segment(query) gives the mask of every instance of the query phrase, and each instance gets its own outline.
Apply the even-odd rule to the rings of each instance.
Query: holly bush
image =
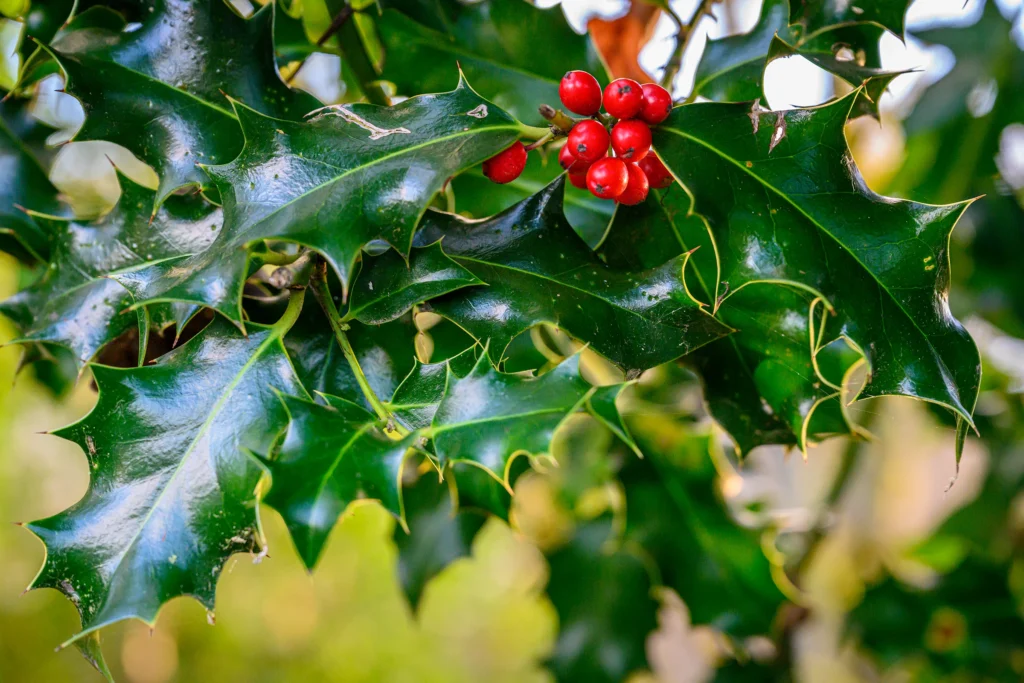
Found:
[[[886,33],[903,38],[907,0],[766,0],[751,31],[709,41],[699,58],[692,93],[673,103],[667,91],[610,65],[612,46],[573,31],[559,7],[542,9],[522,0],[281,0],[251,7],[214,0],[17,0],[0,5],[20,34],[0,127],[0,248],[20,261],[25,286],[0,309],[19,328],[24,362],[55,389],[91,377],[99,396],[91,413],[54,434],[81,446],[92,478],[85,497],[60,514],[25,525],[46,545],[46,560],[32,586],[63,592],[81,615],[81,631],[66,638],[106,674],[99,635],[106,626],[131,618],[153,624],[166,601],[190,595],[213,613],[218,576],[233,553],[266,554],[260,504],[279,512],[306,567],[313,572],[331,530],[352,504],[373,499],[399,520],[400,575],[414,603],[431,576],[465,553],[488,516],[524,526],[512,495],[521,479],[545,471],[577,521],[546,550],[561,635],[547,665],[559,680],[619,680],[647,666],[646,638],[657,626],[658,596],[676,592],[696,624],[711,624],[730,643],[721,680],[787,676],[789,637],[810,611],[799,597],[800,575],[823,527],[805,529],[796,552],[772,541],[780,529],[746,528],[720,500],[715,479],[761,445],[783,445],[803,454],[828,438],[846,437],[854,454],[869,432],[851,416],[854,401],[895,395],[925,401],[957,436],[948,456],[959,461],[982,390],[980,350],[950,309],[963,310],[950,291],[983,308],[985,288],[1004,290],[1013,301],[991,308],[991,320],[1016,333],[1024,288],[989,281],[1019,275],[1006,244],[1021,245],[1021,199],[1003,186],[973,207],[970,198],[992,190],[1000,132],[1022,119],[1020,99],[1004,96],[979,116],[966,92],[980,79],[995,79],[1000,93],[1020,93],[1021,59],[1004,18],[990,5],[979,28],[934,30],[920,38],[950,45],[959,60],[953,72],[927,92],[908,120],[907,162],[884,197],[865,183],[847,141],[851,119],[879,116],[879,99],[899,73],[882,68],[879,45]],[[119,169],[120,198],[101,216],[75,215],[47,176],[46,132],[30,114],[42,82],[56,75],[85,111],[74,141],[115,141],[155,172],[149,185]],[[766,66],[797,54],[832,74],[841,94],[818,106],[772,112],[761,89]],[[890,623],[910,602],[936,600],[884,583],[851,622],[881,654],[921,624]],[[712,15],[715,1],[702,0],[690,19],[654,0],[642,15],[668,14],[678,32],[661,84],[671,90],[698,23]],[[340,56],[338,101],[324,103],[293,85],[313,52]],[[1011,665],[1009,644],[1022,628],[1012,609],[980,651],[929,666]],[[969,206],[979,237],[963,256],[977,261],[967,280],[954,280],[950,235]],[[1016,480],[989,499],[1008,507]],[[1006,585],[1006,564],[983,562]],[[846,478],[841,471],[829,501],[837,501]]]

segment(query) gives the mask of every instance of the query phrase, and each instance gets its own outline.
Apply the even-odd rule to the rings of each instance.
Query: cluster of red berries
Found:
[[[569,172],[569,179],[576,187],[589,189],[592,194],[601,199],[613,199],[622,204],[634,205],[646,200],[650,187],[663,188],[671,184],[673,178],[657,157],[651,153],[652,136],[650,126],[663,122],[671,112],[672,100],[667,90],[655,84],[641,85],[634,80],[622,78],[612,81],[602,92],[595,76],[583,71],[571,71],[564,76],[560,85],[560,99],[571,112],[586,116],[597,116],[603,103],[606,112],[618,119],[609,133],[604,124],[596,118],[579,121],[573,127],[559,156],[560,165]],[[609,142],[615,156],[608,157]]]
[[[602,91],[596,77],[584,71],[570,71],[562,79],[559,90],[560,98],[565,107],[578,115],[594,117],[575,122],[559,155],[559,163],[566,170],[573,185],[588,190],[598,198],[611,199],[623,204],[634,205],[645,200],[651,187],[662,189],[672,184],[674,178],[651,150],[652,138],[650,126],[663,122],[671,112],[672,98],[665,89],[655,84],[641,85],[634,80],[621,78],[612,82]],[[527,151],[520,141],[483,163],[483,174],[496,183],[506,183],[516,179],[523,171],[527,158]],[[602,104],[609,115],[617,119],[609,132],[599,115]],[[608,156],[609,144],[615,156]]]

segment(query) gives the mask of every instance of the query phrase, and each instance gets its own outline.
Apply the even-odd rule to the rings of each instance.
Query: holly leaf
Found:
[[[248,21],[222,0],[213,0],[193,5],[160,0],[141,0],[131,18],[139,27],[118,32],[82,30],[65,33],[50,49],[66,75],[66,90],[81,101],[87,117],[75,140],[110,140],[119,142],[155,169],[161,180],[156,197],[158,205],[176,189],[188,184],[207,185],[209,180],[201,165],[230,162],[242,148],[243,134],[236,115],[227,104],[225,94],[277,118],[296,119],[320,105],[312,96],[288,88],[278,74],[273,48],[273,3],[260,9]]]
[[[350,504],[359,499],[376,499],[405,525],[401,485],[402,470],[408,451],[417,437],[411,435],[399,440],[392,439],[380,429],[374,416],[360,406],[338,397],[324,396],[325,405],[290,396],[282,396],[289,418],[289,425],[282,440],[265,464],[271,475],[272,486],[263,501],[281,513],[301,558],[309,570],[315,566],[331,531]]]
[[[757,23],[750,32],[708,41],[696,71],[693,93],[717,101],[752,101],[762,96],[761,85],[762,76],[770,46],[776,34],[786,32],[789,22],[789,0],[765,0]]]
[[[558,105],[558,86],[566,69],[586,69],[605,84],[605,70],[589,38],[573,32],[560,8],[540,9],[529,3],[492,0],[470,3],[447,0],[426,4],[412,0],[386,0],[377,26],[385,48],[383,78],[394,83],[402,94],[410,95],[441,90],[445,87],[451,68],[458,64],[483,96],[521,120],[536,125],[545,123],[536,110],[540,103]]]
[[[580,526],[569,543],[547,556],[551,572],[546,592],[559,615],[559,637],[548,665],[558,680],[616,683],[628,679],[630,674],[647,667],[645,645],[648,634],[656,629],[658,604],[653,595],[654,585],[642,560],[624,551],[609,552],[604,549],[612,531],[610,523],[600,520]]]
[[[415,359],[413,369],[397,388],[387,406],[390,412],[410,430],[425,429],[431,425],[434,416],[443,398],[450,373],[457,378],[465,377],[476,365],[477,359],[473,349],[468,349],[452,358],[441,362],[424,364]]]
[[[554,432],[567,416],[584,407],[593,388],[579,375],[579,355],[570,357],[545,374],[538,376],[502,373],[494,369],[485,353],[478,360],[470,373],[462,378],[449,371],[443,398],[434,415],[428,432],[442,466],[454,462],[466,462],[482,467],[509,487],[511,463],[518,454],[542,455],[547,453]]]
[[[423,245],[444,237],[445,251],[489,286],[469,288],[432,301],[430,307],[470,332],[477,340],[490,340],[492,357],[499,362],[514,337],[542,321],[554,324],[587,343],[611,360],[633,369],[645,369],[681,356],[728,333],[729,329],[706,313],[685,291],[682,276],[686,255],[678,257],[657,268],[638,272],[621,272],[604,265],[566,223],[563,212],[564,174],[536,195],[487,220],[469,221],[451,214],[431,212],[425,216],[416,242]]]
[[[871,371],[860,396],[903,395],[938,403],[970,422],[980,375],[979,355],[970,336],[946,307],[949,282],[948,244],[950,232],[968,203],[934,206],[880,197],[867,188],[854,163],[845,139],[844,126],[857,95],[813,109],[765,114],[746,105],[707,103],[679,107],[654,134],[659,156],[694,196],[694,210],[706,218],[718,245],[722,278],[733,292],[753,282],[770,281],[789,284],[821,296],[835,311],[820,336],[823,345],[842,336],[864,355]]]
[[[58,345],[71,350],[80,364],[92,360],[102,347],[136,325],[144,332],[150,327],[149,311],[142,309],[124,315],[133,302],[131,294],[113,278],[120,272],[146,267],[160,261],[206,248],[214,239],[222,225],[222,211],[198,195],[172,197],[151,215],[155,193],[118,174],[122,195],[110,213],[91,222],[31,212],[32,217],[52,238],[50,266],[38,281],[0,305],[1,312],[17,311],[24,327],[17,343],[39,342]]]
[[[238,103],[233,103],[247,141],[241,155],[229,164],[206,167],[224,200],[225,228],[208,250],[138,272],[131,281],[122,280],[140,302],[156,299],[182,300],[209,306],[241,325],[241,295],[247,269],[247,245],[265,238],[283,239],[305,245],[322,253],[338,274],[346,296],[362,247],[372,240],[384,239],[403,255],[409,254],[415,226],[432,197],[441,189],[448,178],[493,156],[516,140],[521,126],[501,109],[483,100],[461,78],[456,91],[413,98],[391,107],[357,104],[325,108],[307,122],[295,123],[269,118]]]
[[[823,300],[805,290],[768,283],[753,283],[727,298],[717,315],[740,332],[697,351],[690,359],[704,382],[705,398],[713,416],[732,436],[741,455],[763,444],[797,445],[806,456],[809,445],[829,437],[859,433],[846,412],[843,389],[848,373],[862,358],[841,339],[826,345],[819,332],[832,313]]]
[[[260,476],[259,465],[242,451],[265,452],[287,417],[276,393],[303,394],[280,340],[297,315],[303,298],[296,294],[283,318],[271,328],[252,324],[246,337],[226,321],[216,318],[202,333],[148,367],[121,369],[98,365],[91,366],[100,394],[95,408],[80,421],[56,433],[80,445],[88,458],[92,480],[85,497],[65,512],[27,525],[46,545],[46,562],[32,586],[58,589],[74,603],[82,618],[82,630],[72,642],[118,621],[136,617],[152,625],[163,603],[179,595],[191,595],[212,611],[216,581],[224,563],[232,553],[252,549],[261,542],[253,493]]]
[[[697,297],[720,306],[715,316],[740,332],[704,346],[685,359],[700,373],[711,415],[728,431],[742,454],[764,444],[798,445],[804,450],[810,442],[836,433],[851,434],[856,428],[847,420],[840,397],[846,371],[861,357],[842,341],[825,346],[817,329],[828,310],[822,301],[806,290],[761,283],[731,293],[721,292],[717,244],[702,216],[692,213],[692,199],[682,187],[674,183],[669,189],[652,191],[648,201],[633,207],[619,206],[598,254],[612,266],[622,268],[648,268],[671,256],[693,251],[686,275],[690,291]],[[824,365],[839,365],[827,378],[821,375]],[[781,382],[784,389],[776,390],[775,381]]]
[[[806,38],[813,34],[836,27],[866,23],[882,27],[902,39],[904,34],[904,19],[911,0],[858,0],[854,3],[847,0],[789,0],[792,23],[800,25]]]
[[[45,261],[49,254],[49,236],[23,209],[29,209],[46,214],[61,215],[64,211],[57,197],[57,191],[50,182],[45,168],[10,126],[9,117],[15,114],[16,104],[12,101],[0,102],[0,174],[5,180],[0,186],[0,250],[27,262]]]
[[[378,325],[401,317],[415,305],[467,286],[485,284],[473,274],[452,260],[444,252],[440,241],[431,245],[411,250],[407,263],[397,251],[389,250],[379,256],[365,258],[358,278],[352,290],[349,309],[345,317],[365,323]]]
[[[366,408],[370,408],[322,310],[311,303],[305,307],[296,323],[283,339],[296,372],[310,395],[324,394],[359,398],[358,402]],[[416,329],[408,316],[383,325],[365,325],[356,321],[348,323],[350,329],[346,333],[369,384],[378,397],[390,397],[414,367]]]

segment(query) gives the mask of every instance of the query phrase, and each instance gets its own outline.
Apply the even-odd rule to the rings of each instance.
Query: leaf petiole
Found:
[[[376,414],[388,427],[389,431],[393,429],[403,436],[409,431],[401,425],[377,396],[368,381],[346,334],[349,327],[343,320],[336,307],[328,287],[326,274],[327,270],[326,262],[322,258],[317,261],[310,282],[310,287],[326,316],[342,351],[351,368],[360,388]]]

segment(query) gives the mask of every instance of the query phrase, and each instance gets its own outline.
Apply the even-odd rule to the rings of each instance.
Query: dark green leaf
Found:
[[[459,324],[480,340],[490,340],[492,358],[501,359],[511,339],[538,323],[550,322],[591,345],[595,350],[628,368],[647,368],[676,358],[726,334],[730,330],[706,313],[686,292],[681,279],[686,256],[677,257],[657,268],[639,272],[620,272],[603,264],[566,223],[562,209],[564,174],[541,192],[491,219],[474,222],[449,214],[430,212],[424,219],[418,243],[428,243],[444,237],[445,252],[489,285],[471,288],[431,301],[433,309]]]
[[[358,104],[326,108],[307,123],[295,123],[269,118],[235,103],[246,141],[242,154],[228,165],[206,167],[224,199],[225,228],[210,250],[140,272],[126,285],[140,302],[158,298],[188,301],[209,306],[240,323],[240,300],[246,272],[246,246],[259,239],[274,238],[297,242],[321,252],[341,278],[346,290],[364,244],[382,238],[403,254],[409,253],[415,226],[429,201],[451,176],[486,159],[515,141],[521,126],[505,112],[481,99],[462,79],[453,92],[412,98],[392,107]]]
[[[639,271],[656,268],[672,258],[690,252],[689,265],[684,274],[690,294],[710,307],[718,298],[717,284],[719,276],[717,250],[707,225],[700,216],[691,212],[692,199],[680,185],[675,183],[665,190],[652,189],[646,202],[633,206],[618,206],[608,228],[605,238],[598,249],[598,255],[611,267],[622,270]]]
[[[50,183],[45,168],[22,140],[26,131],[15,132],[9,125],[23,120],[23,108],[15,101],[0,102],[0,175],[4,180],[0,185],[0,250],[27,261],[45,260],[49,253],[48,234],[21,209],[28,209],[47,214],[60,215],[63,210],[57,198],[57,191]]]
[[[352,291],[349,308],[345,318],[358,320],[366,324],[381,324],[395,319],[406,313],[415,305],[427,300],[468,286],[484,284],[477,277],[444,254],[441,241],[428,246],[411,250],[407,263],[398,252],[390,249],[378,257],[364,257],[364,263]]]
[[[349,397],[369,409],[349,364],[346,360],[322,310],[311,301],[303,310],[298,321],[285,337],[284,342],[297,374],[311,396],[318,393]],[[370,386],[378,397],[383,399],[392,395],[398,386],[414,367],[415,358],[414,341],[416,330],[409,318],[405,317],[378,327],[351,321],[347,335]]]
[[[609,552],[604,547],[611,533],[610,525],[600,520],[579,527],[570,543],[549,555],[550,575],[547,593],[559,615],[560,635],[549,665],[557,680],[566,682],[585,681],[589,683],[619,683],[627,679],[630,673],[645,669],[647,665],[645,646],[647,635],[657,627],[657,603],[652,594],[654,587],[643,561],[623,551]]]
[[[128,291],[112,278],[122,272],[150,266],[155,263],[204,249],[215,239],[222,224],[222,211],[197,195],[172,197],[152,215],[155,193],[119,175],[122,194],[116,206],[104,217],[91,221],[80,221],[33,213],[33,218],[52,237],[51,263],[40,280],[0,306],[0,311],[20,310],[24,319],[20,342],[44,342],[69,348],[80,362],[90,362],[104,345],[137,325],[143,330],[149,326],[148,311],[125,311],[134,302]]]
[[[203,185],[209,180],[199,164],[227,163],[237,155],[243,144],[242,131],[224,96],[232,97],[274,117],[296,119],[319,105],[312,96],[290,90],[281,79],[274,60],[272,28],[274,7],[268,4],[247,21],[222,0],[186,4],[170,0],[144,0],[138,3],[138,29],[115,33],[82,29],[63,34],[52,49],[67,77],[66,90],[81,100],[86,113],[86,122],[74,139],[118,141],[155,169],[160,177],[158,203],[179,187],[191,183]]]
[[[397,388],[388,405],[389,410],[407,427],[412,430],[423,429],[429,427],[444,395],[449,373],[458,378],[464,377],[472,371],[477,361],[472,348],[468,349],[448,360],[436,363],[424,364],[416,360],[413,369]]]
[[[692,358],[704,382],[705,396],[712,414],[732,436],[740,452],[745,453],[762,444],[798,445],[803,452],[815,441],[835,435],[854,433],[843,404],[842,389],[846,372],[862,357],[840,340],[826,346],[819,337],[822,324],[831,314],[821,300],[805,290],[768,283],[751,283],[728,298],[718,312],[720,318],[740,332],[697,351]]]
[[[573,356],[539,377],[501,373],[492,368],[486,354],[482,354],[472,371],[462,379],[449,372],[444,396],[433,417],[430,432],[435,450],[442,464],[464,461],[476,464],[508,483],[510,463],[517,454],[547,454],[553,433],[566,417],[582,407],[591,390],[590,385],[579,375],[579,355]]]
[[[276,393],[302,394],[303,390],[294,375],[281,341],[303,301],[297,295],[284,317],[274,327],[251,326],[247,338],[226,320],[216,319],[202,333],[152,366],[126,369],[92,366],[100,392],[98,403],[88,417],[56,433],[80,445],[88,458],[93,482],[84,498],[66,511],[28,526],[47,545],[46,563],[32,586],[56,588],[70,598],[81,614],[83,630],[76,639],[117,621],[136,617],[152,624],[164,602],[181,595],[191,595],[212,611],[216,582],[222,566],[233,552],[252,550],[260,543],[253,495],[261,469],[242,449],[265,453],[286,416]]]
[[[282,441],[266,464],[272,478],[272,487],[263,500],[280,512],[288,527],[299,554],[308,568],[314,567],[333,528],[350,503],[360,499],[376,499],[390,512],[404,522],[401,483],[403,465],[414,436],[394,441],[378,427],[374,416],[358,405],[337,397],[325,396],[326,406],[286,395],[282,400],[291,420]]]
[[[639,457],[643,457],[626,424],[616,404],[619,395],[630,384],[618,384],[596,388],[587,399],[587,406],[590,413],[594,416],[635,452]]]
[[[823,345],[842,335],[866,356],[871,372],[861,396],[904,395],[939,403],[969,420],[978,391],[980,364],[975,344],[947,308],[949,279],[948,242],[950,232],[967,204],[934,206],[880,197],[867,188],[846,145],[844,126],[856,95],[815,109],[763,114],[746,105],[696,104],[678,108],[655,133],[655,144],[662,159],[695,196],[695,210],[709,221],[721,259],[721,280],[733,291],[756,281],[787,282],[823,297],[835,310],[820,338]]]
[[[588,37],[576,34],[566,21],[561,8],[540,9],[527,2],[515,0],[487,0],[472,3],[444,0],[427,4],[413,0],[385,0],[386,9],[376,23],[386,50],[383,78],[396,83],[400,94],[411,95],[442,90],[448,84],[448,76],[458,63],[481,94],[519,119],[538,126],[545,123],[536,110],[539,104],[559,105],[558,85],[566,70],[587,69],[604,83],[604,69]]]

